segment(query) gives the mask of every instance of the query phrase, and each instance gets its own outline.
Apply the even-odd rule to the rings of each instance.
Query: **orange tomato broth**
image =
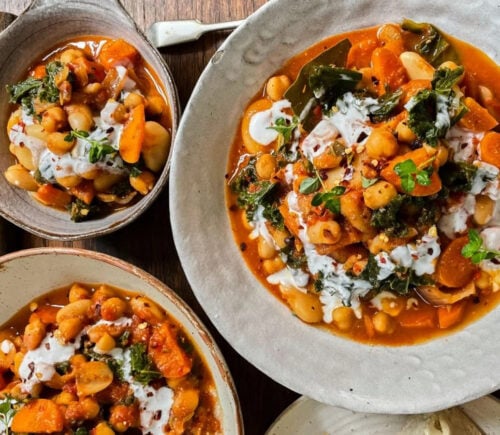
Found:
[[[368,344],[391,345],[410,345],[419,343],[455,332],[484,316],[496,307],[500,301],[500,292],[494,292],[490,289],[483,291],[479,290],[476,296],[463,301],[463,312],[462,319],[446,329],[440,329],[438,323],[438,307],[430,304],[413,292],[408,296],[397,296],[396,304],[405,303],[409,297],[419,298],[419,307],[414,310],[404,310],[394,318],[396,320],[394,332],[390,334],[378,334],[373,332],[373,325],[369,319],[377,310],[362,300],[363,318],[355,320],[352,328],[348,331],[342,331],[332,323],[327,324],[323,322],[311,325],[326,330],[345,338]],[[500,96],[500,67],[482,51],[468,43],[444,33],[443,34],[459,55],[461,64],[465,67],[465,75],[460,87],[465,87],[467,95],[477,98],[479,91],[478,85],[485,85],[490,89],[497,100]],[[244,222],[245,210],[240,210],[236,201],[236,197],[226,183],[226,199],[233,235],[245,261],[260,283],[282,302],[288,305],[279,290],[279,286],[268,283],[262,266],[263,260],[259,256],[257,250],[257,241],[249,238],[249,231]],[[360,41],[376,38],[377,31],[380,26],[375,26],[370,28],[362,29],[331,36],[317,43],[291,58],[273,76],[284,74],[288,76],[293,83],[303,65],[347,37],[353,46]],[[240,124],[229,151],[227,173],[225,177],[228,181],[248,153],[243,144]],[[265,96],[265,84],[246,107]],[[406,45],[415,36],[403,32]],[[500,121],[500,109],[495,111],[496,118]],[[403,328],[402,324],[411,325]],[[477,273],[474,280],[478,278]]]
[[[72,288],[77,288],[81,299],[90,298],[93,304],[88,315],[94,319],[103,317],[102,307],[105,301],[111,298],[118,298],[126,302],[127,306],[123,315],[132,318],[132,324],[125,329],[129,335],[127,339],[128,345],[138,343],[147,343],[147,353],[151,356],[154,351],[151,339],[153,329],[167,325],[175,341],[175,345],[166,340],[157,351],[163,354],[162,358],[170,358],[173,362],[173,356],[180,351],[187,356],[183,359],[189,362],[190,369],[183,369],[183,376],[167,378],[162,368],[154,367],[156,371],[161,371],[162,377],[150,382],[156,389],[165,384],[174,391],[174,403],[171,408],[167,430],[171,430],[176,433],[182,428],[182,434],[190,431],[211,434],[221,434],[221,428],[219,403],[213,378],[205,358],[200,352],[180,323],[150,299],[139,293],[100,283],[75,283],[70,286],[55,289],[36,298],[22,308],[0,327],[0,342],[8,340],[15,344],[18,354],[26,351],[25,327],[35,318],[39,318],[46,326],[47,334],[55,329],[57,312],[69,304],[69,297]],[[137,403],[130,403],[130,390],[122,388],[125,382],[115,378],[109,387],[90,396],[76,396],[74,376],[70,378],[60,391],[49,382],[50,388],[43,384],[39,397],[50,400],[60,408],[58,414],[62,415],[65,433],[71,428],[84,427],[91,433],[100,433],[95,426],[104,425],[111,426],[116,432],[137,433],[137,422],[124,431],[111,425],[113,411],[119,417],[121,412],[125,418],[135,414],[126,409],[137,407]],[[89,397],[100,405],[101,411],[98,417],[74,421],[70,418],[76,411],[75,401],[87,400]],[[0,401],[5,394],[16,399],[19,380],[2,364],[0,368]],[[187,415],[182,407],[175,403],[176,397],[189,390],[196,390],[199,397],[195,409]],[[143,298],[146,309],[143,314],[131,306],[130,301],[135,298]],[[70,359],[72,370],[77,371],[75,358],[83,358],[82,350],[76,350],[75,356]],[[58,398],[61,392],[73,395],[73,401],[68,403],[64,400]],[[157,313],[156,319],[148,314],[150,308]],[[30,404],[29,395],[22,403]],[[115,337],[117,347],[121,338]],[[178,359],[171,364],[182,364]],[[165,347],[171,346],[171,351],[166,351]],[[95,322],[91,321],[88,326],[92,326]],[[114,404],[122,408],[113,408]],[[114,398],[110,404],[109,397]],[[173,371],[173,365],[168,370]]]

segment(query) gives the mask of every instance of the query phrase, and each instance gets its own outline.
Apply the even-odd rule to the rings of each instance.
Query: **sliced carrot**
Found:
[[[450,288],[457,288],[462,287],[469,283],[478,269],[477,266],[472,263],[470,259],[464,257],[461,253],[462,249],[468,242],[468,236],[464,236],[453,240],[444,250],[439,258],[436,268],[436,278],[439,283]]]
[[[479,146],[481,158],[481,160],[485,162],[493,165],[500,168],[500,133],[494,132],[487,132],[481,141]]]
[[[498,125],[497,120],[489,113],[487,109],[482,106],[474,99],[470,97],[465,97],[464,102],[465,106],[470,110],[462,117],[458,123],[460,126],[473,131],[487,131],[492,129]]]
[[[35,199],[46,205],[63,209],[67,207],[71,202],[72,196],[67,192],[59,189],[50,184],[45,184],[40,186],[37,191],[34,195]]]
[[[131,110],[129,119],[127,121],[123,129],[120,141],[119,153],[123,160],[128,163],[136,163],[139,159],[145,134],[145,113],[143,104],[139,104]]]
[[[120,65],[127,67],[135,64],[139,57],[139,53],[135,48],[123,39],[109,40],[102,47],[98,56],[98,61],[107,69]]]
[[[378,44],[377,40],[374,38],[368,38],[360,41],[352,45],[349,51],[347,59],[347,68],[353,68],[353,67],[358,69],[370,66],[371,58],[373,51],[377,48]]]
[[[387,86],[392,92],[393,91],[401,87],[407,80],[406,71],[399,57],[390,50],[383,47],[379,47],[374,50],[371,57],[372,73],[379,82],[378,86],[379,94],[385,94]]]
[[[93,182],[92,180],[84,180],[77,185],[70,189],[71,194],[82,201],[86,204],[90,205],[96,194]]]
[[[31,314],[30,319],[30,323],[32,317],[38,317],[44,325],[52,324],[56,324],[56,315],[60,308],[55,306],[49,305],[41,305]]]
[[[426,163],[432,158],[432,154],[429,153],[426,148],[419,148],[396,157],[390,161],[388,165],[381,171],[382,178],[394,185],[400,192],[404,192],[401,185],[401,179],[394,169],[397,164],[411,159],[417,167]],[[426,186],[416,183],[415,188],[410,192],[406,192],[413,196],[427,196],[432,195],[440,191],[442,186],[441,180],[435,169],[430,177],[430,184]]]
[[[401,312],[397,319],[398,319],[400,325],[405,328],[434,328],[436,324],[436,315],[434,310],[428,309],[412,309],[408,310],[405,310]]]
[[[165,322],[155,326],[153,333],[149,341],[148,352],[156,366],[165,378],[170,379],[174,379],[182,377],[189,373],[192,367],[192,361],[179,345],[175,334],[172,328],[168,323]]]
[[[437,308],[438,318],[438,324],[439,328],[444,329],[448,328],[460,322],[465,314],[465,309],[467,301],[463,300],[452,305],[441,306]]]
[[[40,79],[46,76],[46,69],[45,64],[40,64],[31,70],[30,74],[33,78]]]
[[[47,399],[36,399],[29,402],[24,406],[14,415],[11,426],[12,431],[18,433],[53,433],[63,431],[64,417],[62,412],[58,406],[54,401]]]

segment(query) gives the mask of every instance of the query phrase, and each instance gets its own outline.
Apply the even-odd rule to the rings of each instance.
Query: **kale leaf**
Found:
[[[451,192],[469,192],[472,187],[473,181],[476,175],[478,168],[471,164],[464,162],[457,162],[449,161],[439,169],[439,175],[444,186]]]
[[[161,377],[161,373],[156,368],[147,353],[146,345],[143,343],[137,343],[130,346],[131,366],[131,373],[136,381],[146,385],[153,380]]]
[[[402,93],[402,89],[398,89],[393,92],[387,92],[379,98],[377,104],[369,107],[370,115],[370,120],[373,122],[381,122],[389,117],[394,109],[396,108],[399,103]]]

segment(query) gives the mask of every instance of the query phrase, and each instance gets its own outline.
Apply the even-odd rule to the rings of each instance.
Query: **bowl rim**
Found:
[[[100,252],[80,248],[60,247],[42,247],[19,250],[0,256],[0,270],[13,261],[25,258],[47,255],[57,255],[73,257],[83,257],[110,265],[136,277],[157,290],[174,305],[178,308],[181,313],[198,333],[200,339],[206,344],[210,355],[201,354],[204,359],[210,358],[214,363],[209,372],[217,370],[227,389],[228,394],[234,405],[234,415],[229,416],[234,422],[240,434],[244,433],[243,417],[240,403],[235,383],[225,359],[217,343],[210,332],[190,306],[170,287],[148,272],[122,259]],[[174,317],[184,329],[184,324]],[[30,302],[26,300],[23,306]],[[215,377],[212,373],[215,386]],[[165,309],[168,315],[169,310]],[[220,401],[218,405],[222,407]]]
[[[134,221],[149,208],[166,188],[170,172],[171,161],[174,153],[174,145],[182,112],[177,86],[169,66],[165,59],[156,47],[149,40],[132,17],[118,0],[111,0],[104,3],[97,0],[87,0],[83,2],[76,0],[33,0],[6,28],[0,31],[0,40],[8,38],[11,33],[22,30],[27,20],[41,20],[47,13],[55,15],[64,11],[85,7],[84,3],[102,11],[103,15],[110,12],[116,13],[122,24],[127,26],[144,43],[148,54],[157,64],[155,72],[159,77],[159,85],[163,88],[170,109],[171,127],[171,140],[169,152],[166,163],[159,174],[156,183],[151,192],[140,198],[135,204],[100,218],[88,222],[93,226],[87,229],[84,222],[74,223],[68,220],[68,224],[72,226],[66,230],[64,234],[58,233],[52,228],[41,228],[38,222],[31,217],[23,214],[12,214],[8,208],[0,207],[0,216],[20,228],[45,239],[63,241],[74,241],[107,235],[124,227]],[[26,197],[27,202],[36,201],[26,192],[16,192],[15,195]],[[110,38],[117,37],[100,31],[97,36]],[[95,33],[78,30],[75,35],[90,35]],[[96,222],[104,219],[109,220],[104,227]],[[49,212],[56,213],[67,214],[63,211],[53,209]],[[46,206],[39,205],[42,212]],[[66,39],[58,41],[62,44]]]
[[[265,79],[278,70],[281,63],[327,36],[410,17],[431,22],[447,33],[480,48],[494,60],[498,61],[500,50],[477,33],[475,26],[460,26],[461,18],[468,22],[478,13],[477,4],[467,4],[458,12],[444,0],[406,0],[401,9],[398,0],[389,1],[381,19],[369,15],[378,4],[367,0],[350,1],[318,0],[313,3],[296,0],[273,0],[261,7],[224,42],[205,69],[193,91],[179,126],[169,188],[170,214],[174,240],[183,269],[195,295],[215,326],[232,347],[253,365],[277,382],[292,390],[321,402],[361,412],[394,413],[417,413],[434,411],[469,401],[500,388],[500,376],[492,376],[499,362],[500,344],[493,339],[494,323],[500,321],[500,309],[493,310],[461,331],[418,344],[403,346],[368,345],[348,340],[291,319],[290,310],[274,297],[249,270],[232,236],[224,190],[229,147],[238,125],[234,118],[239,116]],[[342,5],[356,10],[342,23],[320,25],[333,16],[328,6],[340,16],[339,9]],[[312,16],[315,20],[304,34],[294,27],[293,19],[304,21]],[[210,139],[196,137],[196,131],[211,129]],[[197,183],[185,183],[185,173],[196,174]],[[219,156],[209,166],[199,155]],[[238,289],[237,298],[245,301],[238,305],[230,287],[236,283]],[[482,4],[494,11],[496,7],[490,0],[483,0]],[[258,87],[251,81],[259,71],[261,76]],[[492,13],[487,15],[492,23],[500,18]],[[366,376],[375,377],[376,381],[365,383]],[[292,54],[283,57],[278,49]],[[219,99],[218,91],[228,95]],[[455,14],[439,14],[446,10]],[[253,325],[246,328],[242,321]]]

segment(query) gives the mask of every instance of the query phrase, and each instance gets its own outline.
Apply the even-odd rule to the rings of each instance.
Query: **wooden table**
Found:
[[[226,359],[236,384],[241,404],[247,434],[262,434],[282,411],[297,398],[297,394],[274,382],[238,355],[217,332],[198,303],[185,277],[174,246],[169,218],[168,186],[150,208],[137,220],[127,227],[108,236],[71,243],[48,241],[25,232],[0,218],[0,233],[5,235],[0,241],[0,254],[35,247],[69,246],[100,251],[120,258],[132,263],[154,275],[172,288],[192,307],[212,333]],[[264,4],[266,0],[121,0],[124,6],[134,18],[141,29],[145,29],[155,21],[195,18],[207,23],[243,19]],[[169,65],[177,85],[181,103],[184,107],[200,74],[211,57],[227,36],[227,32],[205,34],[198,42],[162,49],[161,53]],[[0,11],[18,14],[29,4],[31,0],[0,0]]]

